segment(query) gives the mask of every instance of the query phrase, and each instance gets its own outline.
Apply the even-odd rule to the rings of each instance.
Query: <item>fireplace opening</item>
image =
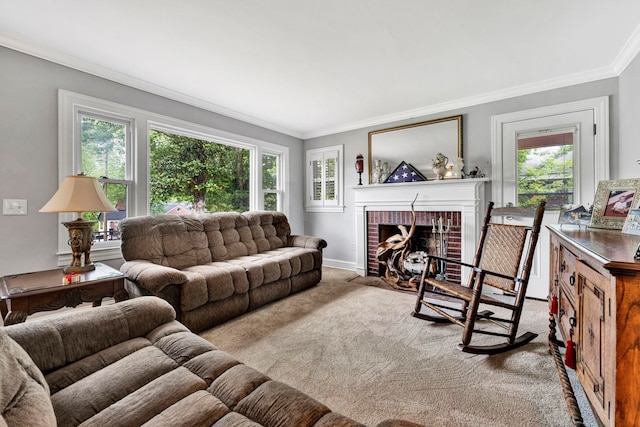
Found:
[[[423,251],[427,252],[429,250],[430,246],[433,247],[433,240],[431,237],[432,226],[427,226],[417,225],[413,236],[410,241],[410,251]],[[379,242],[383,242],[394,235],[402,233],[401,232],[397,225],[385,224],[378,224]],[[411,224],[404,224],[408,232],[411,228]]]
[[[436,253],[436,242],[433,237],[432,232],[432,226],[416,225],[413,235],[409,241],[408,248],[409,257],[405,265],[407,271],[416,275],[420,275],[423,271],[426,254],[431,254]],[[398,225],[384,224],[378,224],[378,231],[379,241],[383,242],[396,235],[402,235],[402,232]],[[387,269],[386,264],[380,263],[378,270],[378,277],[384,277]],[[411,224],[403,224],[407,232],[411,229]]]
[[[416,261],[425,258],[427,253],[432,254],[439,254],[439,234],[433,232],[432,224],[442,218],[443,224],[451,224],[445,245],[447,257],[460,261],[461,255],[461,216],[459,212],[416,212],[416,229],[410,243],[410,251],[415,254]],[[376,254],[379,243],[383,242],[394,235],[403,233],[398,227],[399,223],[406,227],[407,233],[410,229],[412,220],[411,212],[390,212],[370,211],[368,215],[368,228],[367,244],[368,250],[367,275],[373,276],[384,277],[386,270],[385,264],[378,262]],[[446,269],[446,279],[456,282],[460,282],[461,272],[459,265],[447,264]],[[419,275],[424,267],[420,265],[407,265],[407,271]]]

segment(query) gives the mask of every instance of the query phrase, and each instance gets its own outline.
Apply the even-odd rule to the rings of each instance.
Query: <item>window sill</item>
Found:
[[[115,247],[98,249],[93,249],[91,252],[91,260],[94,262],[99,261],[118,260],[122,260],[122,254],[119,246]],[[71,252],[66,252],[57,254],[58,260],[57,262],[59,267],[70,265],[72,261],[72,256]]]

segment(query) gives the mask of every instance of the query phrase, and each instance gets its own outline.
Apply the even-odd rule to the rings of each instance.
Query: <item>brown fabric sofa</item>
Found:
[[[122,253],[126,262],[120,268],[128,279],[127,288],[131,296],[154,295],[167,300],[176,310],[178,320],[193,331],[201,331],[260,306],[316,284],[321,280],[322,250],[327,245],[325,240],[316,237],[292,235],[288,219],[283,213],[268,211],[239,212],[206,214],[195,216],[158,215],[127,218],[119,223]]]
[[[175,312],[167,302],[155,297],[142,297],[115,304],[73,312],[0,328],[0,426],[140,426],[208,426],[225,427],[288,426],[295,427],[360,426],[362,425],[335,412],[303,393],[254,370],[190,331],[174,319]],[[386,427],[416,426],[411,423],[391,420],[379,424]]]

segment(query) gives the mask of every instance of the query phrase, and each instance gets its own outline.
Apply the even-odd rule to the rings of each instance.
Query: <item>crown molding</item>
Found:
[[[308,139],[343,132],[382,125],[388,126],[394,122],[426,116],[488,103],[560,88],[618,76],[612,66],[560,77],[483,94],[428,106],[350,123],[336,127],[322,129],[315,131],[304,133],[302,139]]]
[[[43,49],[0,32],[0,45],[11,49],[70,68],[144,91],[228,117],[301,139],[301,133],[285,127],[253,117],[225,107],[154,84],[111,69],[94,64],[52,49]]]
[[[625,44],[619,53],[614,60],[611,68],[617,73],[615,74],[619,76],[640,52],[640,26],[638,26],[632,35]]]

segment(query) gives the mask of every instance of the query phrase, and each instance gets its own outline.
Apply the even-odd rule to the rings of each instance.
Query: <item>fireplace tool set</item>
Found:
[[[447,219],[447,226],[443,225],[442,217],[439,217],[437,222],[432,218],[432,233],[434,237],[436,249],[435,255],[444,258],[448,257],[448,237],[451,227],[451,219]],[[435,261],[435,276],[437,280],[446,280],[446,261],[439,259]]]

